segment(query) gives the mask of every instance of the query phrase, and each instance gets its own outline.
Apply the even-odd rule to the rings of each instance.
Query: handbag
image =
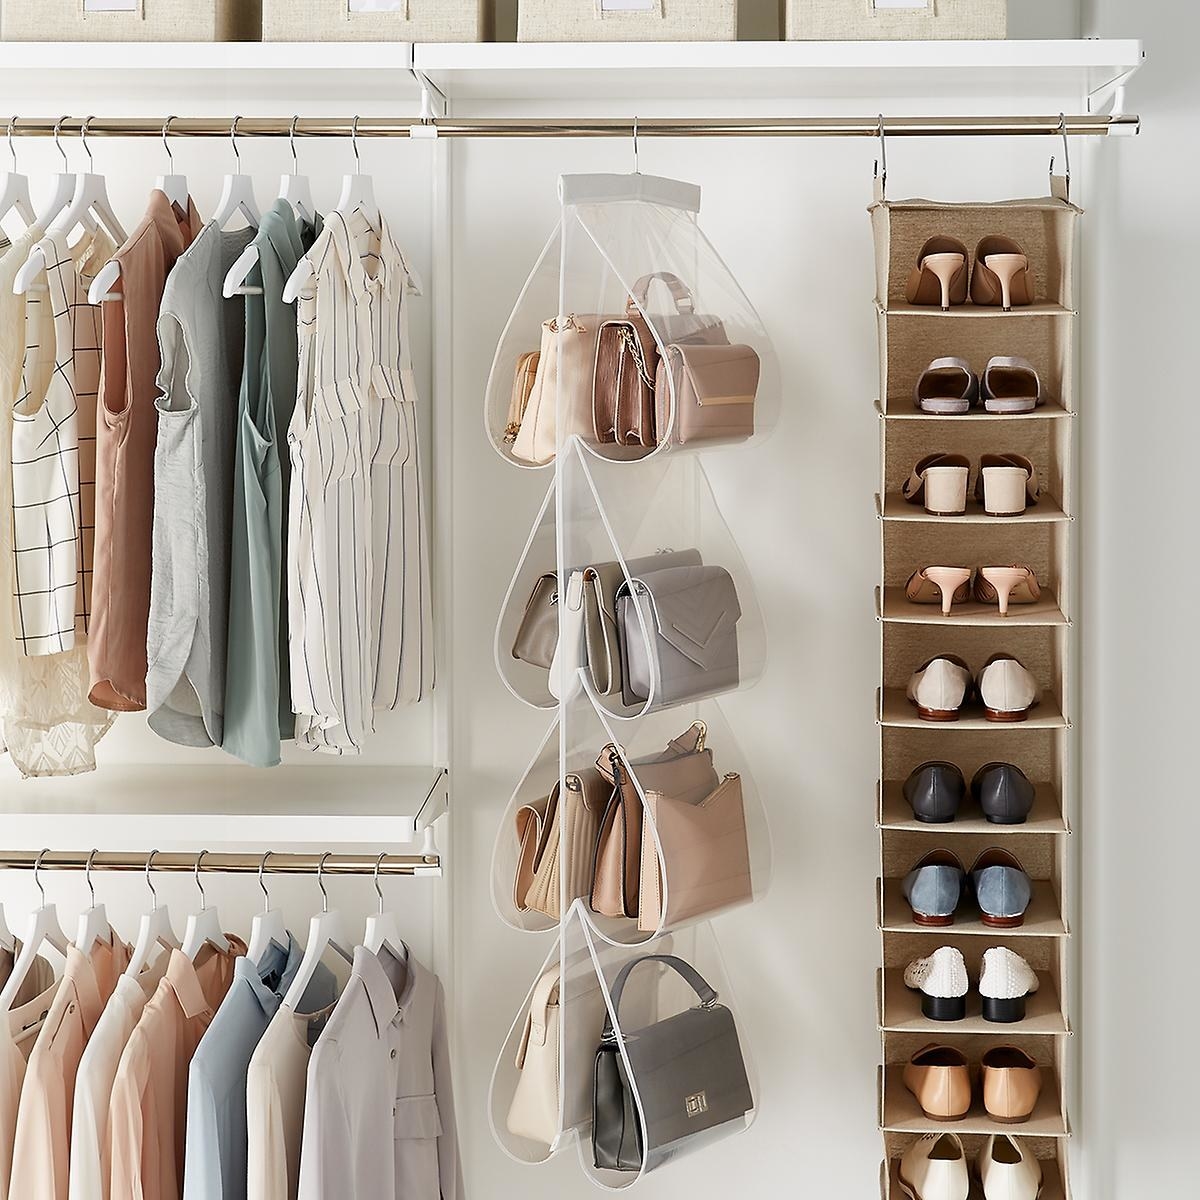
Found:
[[[655,428],[655,380],[659,354],[653,331],[630,297],[624,318],[605,321],[600,327],[593,386],[592,410],[596,442],[649,447],[656,445]]]
[[[602,815],[606,808],[611,788],[597,769],[589,768],[581,772],[567,774],[562,784],[556,784],[548,798],[520,808],[515,819],[520,847],[515,882],[514,900],[519,911],[538,911],[555,920],[561,919],[562,878],[565,873],[566,902],[590,893],[594,863],[594,851]]]
[[[510,401],[507,423],[503,439],[509,445],[515,441],[521,425],[535,381],[540,352],[532,351],[523,354],[518,358]]]
[[[593,1092],[593,1155],[596,1168],[638,1172],[652,1158],[659,1158],[683,1139],[744,1117],[755,1105],[732,1011],[718,1003],[718,994],[690,964],[675,955],[645,955],[624,965],[610,989],[611,1002],[595,1061]],[[614,1032],[614,1015],[619,1023],[621,996],[631,971],[646,962],[659,962],[678,973],[696,993],[700,1005],[635,1031]]]
[[[729,572],[718,566],[675,566],[645,571],[620,587],[617,598],[617,620],[621,654],[622,699],[628,708],[646,702],[654,691],[655,706],[666,706],[735,688],[739,681],[737,623],[742,615],[735,584]]]
[[[616,745],[611,743],[601,751],[596,768],[614,787],[601,819],[596,844],[590,902],[592,910],[604,916],[634,918],[638,916],[640,878],[642,871],[644,816],[641,795]],[[630,766],[644,789],[697,801],[710,794],[718,784],[711,751],[705,747],[706,727],[699,721],[669,743],[662,753],[634,761]]]
[[[678,276],[670,272],[662,271],[648,274],[638,279],[631,290],[630,302],[652,325],[663,345],[675,343],[696,344],[728,344],[729,340],[723,321],[717,315],[697,313],[691,291]],[[673,312],[649,313],[649,290],[654,281],[663,283],[670,290],[674,308]]]
[[[535,985],[516,1057],[518,1080],[506,1119],[507,1128],[513,1135],[551,1146],[559,1133],[559,1089],[560,971],[555,967],[541,976]]]
[[[643,786],[647,822],[652,822],[659,842],[650,831],[643,832],[637,925],[642,932],[656,932],[668,922],[672,927],[696,917],[743,902],[752,896],[751,872],[740,774],[731,773],[701,797]],[[667,905],[664,913],[663,860],[667,875]]]
[[[665,354],[657,363],[655,387],[655,424],[660,438],[679,445],[707,441],[733,442],[749,439],[754,434],[754,409],[761,368],[759,355],[749,345],[709,345],[676,343],[667,346]]]
[[[550,572],[540,576],[534,584],[513,643],[512,658],[549,670],[559,638],[558,599],[558,585],[556,573]]]

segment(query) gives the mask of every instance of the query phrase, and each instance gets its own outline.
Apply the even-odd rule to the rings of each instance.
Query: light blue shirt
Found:
[[[250,1059],[302,961],[302,950],[289,932],[287,948],[272,942],[259,965],[244,956],[236,959],[233,982],[197,1048],[189,1068],[184,1169],[184,1200],[245,1200],[247,1175],[246,1079]],[[338,989],[333,973],[320,964],[305,992],[302,1009],[309,1011],[333,1004]]]

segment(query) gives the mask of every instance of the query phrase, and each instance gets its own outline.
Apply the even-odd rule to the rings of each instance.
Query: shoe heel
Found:
[[[964,466],[928,467],[924,473],[924,502],[926,511],[933,515],[962,515],[965,511],[969,469]]]
[[[983,479],[983,499],[985,511],[991,516],[1015,516],[1024,513],[1027,500],[1027,485],[1029,476],[1025,469],[1020,467],[997,466],[980,468]]]
[[[929,1020],[949,1022],[963,1020],[966,1015],[966,997],[937,997],[922,994],[922,1013]]]
[[[954,278],[965,265],[964,256],[954,253],[940,253],[927,256],[922,262],[922,268],[928,271],[938,279],[941,291],[941,311],[948,311],[951,306],[951,286]]]
[[[955,592],[970,579],[971,571],[966,568],[939,566],[930,566],[925,569],[924,576],[938,587],[941,599],[942,615],[947,616],[951,614]]]
[[[985,266],[996,275],[1001,287],[1003,310],[1007,312],[1012,310],[1012,284],[1017,274],[1028,269],[1028,258],[1023,254],[998,254],[985,257]]]
[[[1006,1024],[1016,1023],[1024,1020],[1026,1013],[1026,997],[1021,997],[1006,999],[993,998],[984,996],[982,1000],[982,1015],[985,1021]]]
[[[1004,617],[1008,615],[1009,601],[1012,592],[1028,578],[1027,571],[1020,569],[997,567],[980,568],[984,580],[996,591],[1000,616]]]

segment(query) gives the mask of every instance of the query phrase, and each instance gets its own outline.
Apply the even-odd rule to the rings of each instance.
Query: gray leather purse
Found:
[[[647,701],[655,684],[654,706],[662,707],[736,688],[739,682],[737,623],[742,614],[733,577],[722,567],[696,565],[647,570],[621,586],[617,594],[617,620],[621,651],[622,702],[631,707]]]
[[[620,1051],[611,1013],[607,1015],[595,1065],[593,1104],[593,1148],[596,1167],[634,1172],[661,1155],[682,1139],[743,1117],[753,1108],[753,1097],[733,1015],[728,1008],[718,1003],[717,993],[691,965],[674,955],[646,955],[625,964],[611,988],[612,1012],[619,1015],[621,997],[628,975],[642,963],[659,962],[679,973],[699,997],[700,1005],[639,1030],[621,1032],[628,1069]]]

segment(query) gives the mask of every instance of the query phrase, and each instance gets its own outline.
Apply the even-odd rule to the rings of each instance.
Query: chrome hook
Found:
[[[43,858],[50,852],[48,848],[44,848],[39,853],[36,858],[33,869],[34,877],[34,881],[41,895],[42,907],[45,907],[46,903],[45,890],[40,878],[41,867]]]
[[[14,131],[19,117],[14,116],[9,119],[7,130],[7,142],[13,165],[13,172],[16,173],[18,164],[14,141]]]
[[[152,911],[157,911],[157,893],[151,881],[151,872],[153,859],[159,851],[153,848],[148,854],[145,866],[145,882],[151,894],[152,900]]]
[[[878,115],[877,134],[879,142],[879,154],[874,163],[873,177],[878,181],[880,199],[885,198],[887,181],[886,137],[883,113]]]
[[[1071,173],[1069,155],[1069,146],[1065,113],[1061,113],[1057,132],[1061,136],[1063,145],[1065,193],[1064,198],[1069,201],[1070,197],[1070,191]],[[1049,172],[1051,183],[1051,192],[1053,195],[1053,184],[1055,160],[1055,156],[1051,155],[1049,167]]]
[[[381,885],[379,875],[380,868],[387,855],[386,851],[378,856],[374,870],[374,885],[378,898],[378,911],[381,915],[384,911],[384,896]]]
[[[237,145],[237,128],[240,121],[242,119],[240,115],[236,115],[232,120],[230,128],[230,138],[236,165],[235,174],[240,175],[242,174],[240,155]]]
[[[270,912],[270,899],[269,892],[264,880],[264,872],[267,861],[273,851],[267,850],[263,855],[258,868],[258,884],[264,895],[264,912]]]
[[[92,115],[88,115],[81,124],[80,133],[81,142],[88,159],[89,165],[89,173],[94,173],[94,160],[90,149],[87,142],[88,129],[90,122],[94,119]]]
[[[351,135],[353,152],[356,160],[356,171],[361,174],[361,160],[358,143],[358,129],[359,117],[356,115],[353,119],[352,124]]]
[[[295,142],[297,124],[299,119],[298,114],[292,118],[289,129],[289,141],[291,152],[293,159],[293,175],[299,175],[298,158]]]
[[[69,161],[66,152],[62,147],[60,137],[62,126],[69,118],[68,116],[62,116],[55,124],[53,132],[54,145],[62,157],[65,165],[69,170]]]
[[[201,865],[203,858],[210,852],[206,849],[200,851],[195,862],[193,874],[195,883],[200,894],[201,902],[200,907],[202,912],[207,909],[207,902],[204,888],[200,880]]]
[[[177,118],[173,115],[169,115],[164,120],[161,133],[161,137],[163,148],[168,160],[168,175],[174,174],[174,170],[173,155],[169,145],[168,138],[169,130],[171,123]]]
[[[317,866],[317,881],[322,897],[322,913],[328,913],[328,898],[323,878],[323,870],[325,862],[332,854],[332,852],[325,852],[321,857]]]
[[[633,119],[632,134],[632,140],[634,163],[634,174],[640,174],[639,163],[639,128],[638,117],[635,115]]]
[[[92,867],[94,859],[98,853],[98,849],[93,849],[88,856],[85,866],[85,882],[89,890],[91,898],[91,907],[96,908],[95,890],[91,875]]]

